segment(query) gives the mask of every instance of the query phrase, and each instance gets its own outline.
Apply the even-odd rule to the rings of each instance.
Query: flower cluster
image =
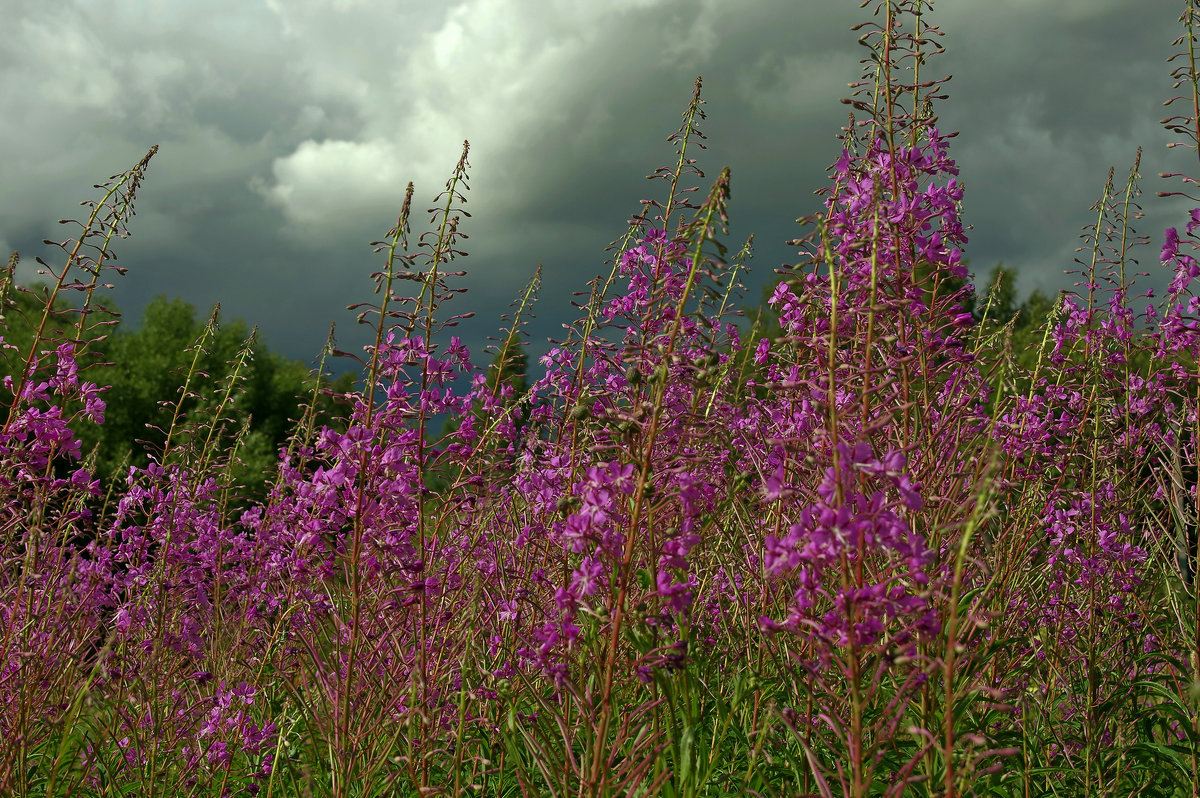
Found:
[[[411,189],[387,248],[359,385],[319,424],[314,403],[280,456],[265,497],[243,495],[228,477],[241,439],[224,433],[227,409],[177,405],[181,435],[106,490],[88,469],[76,425],[104,422],[103,388],[83,378],[82,341],[35,341],[20,371],[4,380],[8,412],[0,438],[0,742],[0,792],[52,761],[64,769],[67,792],[158,785],[191,793],[277,790],[280,773],[309,780],[317,764],[345,789],[432,793],[446,773],[477,788],[500,767],[516,768],[519,791],[562,772],[596,795],[718,766],[720,739],[693,762],[692,740],[744,714],[754,720],[731,736],[784,751],[813,770],[799,793],[843,777],[848,795],[867,796],[888,761],[894,786],[938,776],[947,795],[1008,755],[991,738],[1018,733],[1032,751],[1037,716],[1057,731],[1033,756],[1056,761],[1121,743],[1119,729],[1160,709],[1122,704],[1119,685],[1096,667],[1100,647],[1122,678],[1188,684],[1195,671],[1159,652],[1197,639],[1156,600],[1193,601],[1200,344],[1196,209],[1184,231],[1168,230],[1161,257],[1174,276],[1161,304],[1135,313],[1112,231],[1127,228],[1132,214],[1107,186],[1086,278],[1047,318],[1032,359],[1002,348],[1003,327],[980,315],[964,262],[963,187],[945,137],[928,118],[898,105],[938,82],[903,87],[884,69],[868,122],[850,124],[799,265],[782,271],[764,312],[775,320],[744,339],[733,318],[744,251],[732,265],[720,240],[730,194],[728,169],[695,204],[680,181],[699,172],[686,148],[699,140],[699,82],[682,126],[670,197],[632,220],[607,280],[596,278],[579,318],[539,361],[546,371],[525,392],[504,378],[524,320],[514,320],[490,374],[439,318],[457,238],[466,150],[418,255],[405,255]],[[1145,734],[1176,744],[1197,715],[1181,699],[1173,717]],[[496,736],[528,743],[536,768],[514,755],[495,767]],[[964,695],[997,702],[980,714]],[[693,220],[673,230],[669,221],[687,210]],[[892,3],[882,25],[898,26]]]

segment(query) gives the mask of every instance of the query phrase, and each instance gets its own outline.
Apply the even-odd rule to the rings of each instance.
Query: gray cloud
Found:
[[[749,302],[776,267],[796,257],[784,242],[800,232],[792,220],[817,208],[813,194],[837,154],[848,82],[858,79],[865,51],[848,28],[865,17],[857,4],[786,0],[707,1],[459,0],[454,2],[347,0],[0,2],[9,30],[0,45],[0,243],[50,259],[39,240],[66,234],[52,220],[70,216],[94,183],[135,163],[153,143],[161,145],[137,202],[132,238],[117,243],[120,262],[130,268],[114,298],[132,316],[153,294],[183,295],[202,308],[220,300],[226,312],[262,326],[270,344],[305,360],[316,353],[332,319],[344,344],[360,344],[343,306],[371,296],[369,276],[380,264],[367,245],[393,225],[408,181],[416,183],[413,244],[466,139],[471,141],[467,231],[467,292],[452,309],[479,313],[462,331],[478,347],[539,262],[546,267],[535,337],[542,341],[572,317],[570,294],[606,268],[604,248],[660,184],[643,176],[676,158],[665,138],[678,127],[696,74],[704,75],[706,149],[699,164],[711,180],[726,163],[734,171],[730,249],[757,233]],[[1164,228],[1185,218],[1181,202],[1155,199],[1159,171],[1186,171],[1193,166],[1181,150],[1166,151],[1161,102],[1172,94],[1167,63],[1179,9],[1164,0],[940,1],[927,18],[944,29],[947,52],[927,62],[928,75],[955,74],[940,112],[942,129],[961,131],[950,147],[966,181],[965,219],[974,226],[967,254],[977,272],[1002,260],[1021,269],[1023,289],[1058,290],[1111,164],[1121,182],[1142,144],[1146,217],[1138,228],[1158,241]],[[1146,248],[1141,259],[1154,272],[1157,248]]]

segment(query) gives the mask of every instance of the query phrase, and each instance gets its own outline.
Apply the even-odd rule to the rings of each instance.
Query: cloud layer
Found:
[[[535,335],[543,340],[571,318],[570,294],[603,269],[604,249],[657,186],[643,177],[676,157],[665,138],[678,127],[696,75],[704,75],[707,147],[699,164],[711,179],[727,163],[733,170],[732,249],[755,231],[757,246],[750,302],[774,269],[794,256],[784,242],[798,233],[792,220],[817,208],[812,193],[835,157],[848,82],[858,79],[863,51],[849,27],[864,18],[857,4],[786,0],[711,1],[428,0],[83,0],[52,2],[3,2],[9,35],[0,40],[0,147],[0,243],[33,263],[41,239],[64,235],[51,222],[70,215],[92,184],[135,163],[154,144],[161,145],[139,198],[131,238],[117,245],[129,273],[116,291],[117,304],[134,313],[154,294],[183,295],[202,308],[220,300],[226,312],[262,326],[270,344],[305,360],[317,353],[331,319],[343,324],[342,343],[357,343],[344,306],[370,296],[369,274],[380,264],[367,245],[394,224],[408,180],[416,184],[415,234],[469,139],[468,291],[456,308],[480,313],[466,329],[470,343],[479,344],[539,262],[547,271]],[[1111,165],[1122,180],[1142,144],[1146,218],[1139,229],[1155,237],[1184,215],[1180,203],[1153,198],[1159,172],[1191,169],[1181,151],[1167,152],[1160,103],[1172,94],[1167,57],[1176,32],[1174,4],[1136,0],[1014,1],[940,0],[929,18],[944,30],[947,53],[928,61],[929,75],[955,74],[940,112],[942,129],[962,131],[951,147],[967,184],[966,219],[975,226],[967,256],[981,273],[1001,260],[1022,270],[1022,289],[1057,290]],[[1155,269],[1155,252],[1146,249],[1142,262]]]

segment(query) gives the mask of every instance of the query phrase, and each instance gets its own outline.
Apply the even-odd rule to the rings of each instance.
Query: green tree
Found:
[[[217,396],[231,365],[252,333],[240,319],[222,325],[217,323],[200,352],[195,347],[206,327],[188,301],[158,297],[147,305],[135,330],[119,326],[104,344],[104,355],[112,363],[95,381],[111,386],[104,396],[107,406],[105,424],[78,429],[86,451],[97,446],[97,472],[105,478],[119,477],[127,465],[145,466],[151,454],[160,455],[189,370],[195,361],[195,373],[180,407],[186,421],[203,423],[207,403]],[[307,366],[268,350],[259,340],[254,342],[242,375],[233,412],[235,422],[248,419],[248,427],[238,449],[234,478],[250,495],[260,495],[273,473],[278,450],[285,445],[314,382]],[[324,401],[318,414],[335,412]]]

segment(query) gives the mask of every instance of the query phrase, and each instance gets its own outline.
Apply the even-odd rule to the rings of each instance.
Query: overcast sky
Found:
[[[545,279],[533,330],[537,351],[575,315],[568,302],[604,265],[607,244],[621,235],[642,198],[662,198],[664,184],[644,176],[675,161],[667,136],[679,127],[697,75],[703,76],[708,148],[698,162],[710,182],[726,164],[732,169],[731,250],[757,234],[747,301],[755,301],[774,268],[797,259],[785,242],[803,232],[793,220],[818,209],[813,195],[839,151],[836,133],[846,121],[848,82],[859,79],[864,53],[851,26],[867,18],[856,0],[14,0],[0,0],[0,252],[21,251],[27,279],[37,256],[61,263],[40,241],[74,234],[54,220],[77,215],[79,201],[100,196],[90,186],[132,166],[156,143],[160,147],[137,199],[130,237],[114,247],[129,274],[119,280],[114,300],[133,319],[154,294],[185,297],[203,311],[213,304],[262,328],[269,346],[308,362],[335,320],[342,346],[362,345],[346,305],[373,297],[370,276],[382,263],[368,245],[394,225],[408,180],[416,184],[412,241],[426,229],[427,209],[456,164],[464,139],[471,141],[466,251],[467,287],[448,309],[479,314],[462,332],[474,350],[498,327],[499,316],[541,262]],[[967,258],[980,275],[1000,261],[1020,269],[1019,292],[1059,289],[1111,165],[1122,184],[1141,144],[1145,217],[1138,231],[1153,236],[1141,264],[1156,273],[1163,229],[1186,221],[1186,206],[1153,193],[1177,187],[1158,172],[1200,172],[1192,152],[1166,149],[1162,102],[1173,94],[1167,61],[1182,4],[1176,0],[939,0],[927,20],[941,26],[946,53],[928,61],[928,75],[954,74],[939,112],[942,131],[961,131],[950,145],[966,186]]]

